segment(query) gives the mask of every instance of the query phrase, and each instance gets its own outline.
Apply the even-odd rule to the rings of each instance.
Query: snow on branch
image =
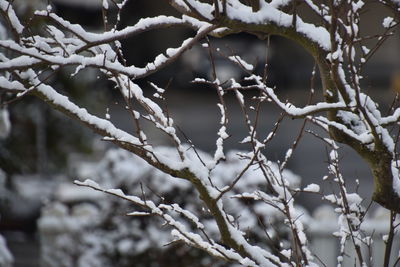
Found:
[[[11,92],[18,92],[22,93],[22,92],[26,91],[26,89],[23,84],[17,81],[10,81],[4,77],[0,77],[0,88]]]
[[[65,96],[55,91],[52,87],[41,82],[37,77],[33,70],[28,70],[22,74],[27,77],[30,81],[35,89],[35,93],[39,94],[47,101],[59,109],[61,109],[66,112],[73,116],[78,118],[78,120],[103,133],[102,135],[106,137],[111,138],[116,141],[130,144],[134,146],[139,146],[140,148],[143,144],[139,140],[139,139],[117,128],[108,120],[102,119],[89,113],[86,109],[78,107],[77,105],[72,102]],[[151,150],[151,147],[145,148]]]
[[[290,15],[279,10],[272,5],[264,1],[260,1],[260,10],[257,12],[253,12],[251,8],[243,4],[237,0],[229,0],[227,6],[227,16],[231,19],[250,24],[254,24],[265,25],[269,23],[277,25],[278,27],[289,28],[293,26],[293,15]],[[329,51],[331,47],[329,33],[324,27],[317,27],[313,24],[304,22],[300,17],[297,16],[295,28],[297,32],[304,35],[311,40],[319,45],[323,50]]]
[[[351,137],[361,143],[366,145],[370,145],[373,141],[373,137],[371,133],[367,132],[360,134],[355,133],[352,129],[350,129],[343,124],[328,120],[327,118],[322,116],[317,116],[319,117],[312,118],[310,117],[311,120],[314,120],[323,123],[328,126],[333,127]]]
[[[169,205],[161,204],[157,206],[152,200],[143,200],[136,196],[125,195],[120,189],[104,189],[97,183],[88,179],[83,182],[79,181],[73,181],[76,185],[88,187],[126,200],[148,211],[147,213],[161,217],[165,222],[167,224],[173,228],[171,235],[176,238],[175,241],[180,240],[191,246],[199,248],[213,256],[225,260],[232,260],[241,263],[245,266],[258,266],[251,260],[247,258],[243,258],[237,253],[231,250],[229,250],[211,240],[206,242],[200,235],[190,231],[183,224],[173,217],[164,211],[174,211],[180,214],[185,215],[183,216],[196,224],[198,230],[203,230],[204,226],[200,223],[198,218],[190,212],[182,209],[177,204]],[[136,215],[137,213],[133,212],[126,215]],[[236,231],[234,228],[232,231]]]
[[[10,2],[4,0],[0,0],[0,9],[5,15],[4,17],[6,18],[14,34],[14,38],[15,36],[17,40],[19,37],[22,33],[24,29],[24,27],[21,23],[16,14]]]
[[[126,27],[121,30],[113,30],[102,33],[92,33],[85,30],[79,25],[70,23],[54,13],[50,13],[47,11],[36,11],[35,15],[43,17],[49,17],[55,22],[81,39],[86,43],[76,51],[79,52],[87,49],[90,47],[98,45],[128,38],[141,34],[148,31],[176,26],[191,26],[197,29],[204,27],[205,23],[194,23],[193,19],[183,15],[182,19],[171,16],[167,16],[161,15],[156,17],[140,19],[135,25]]]
[[[16,68],[20,69],[32,67],[40,63],[45,63],[54,66],[81,65],[88,67],[92,67],[106,70],[110,72],[114,72],[126,75],[137,79],[142,78],[156,72],[160,69],[173,62],[182,54],[210,32],[218,27],[214,26],[211,26],[209,27],[200,29],[195,37],[186,39],[179,48],[171,48],[167,49],[166,54],[161,54],[156,57],[154,61],[149,63],[143,68],[132,66],[127,67],[117,61],[113,58],[110,59],[110,55],[104,54],[99,54],[89,57],[73,53],[76,51],[70,51],[69,55],[62,56],[60,55],[52,55],[44,54],[34,48],[26,48],[12,41],[6,40],[0,40],[0,47],[2,47],[29,57],[20,58],[10,62],[0,62],[0,70]],[[79,31],[82,36],[85,34]],[[24,66],[23,62],[26,62]]]
[[[296,1],[278,0],[258,1],[259,7],[253,8],[238,0],[214,1],[184,0],[168,0],[182,14],[181,18],[163,15],[142,19],[132,26],[99,33],[89,32],[80,25],[69,22],[51,10],[37,11],[35,15],[46,19],[46,23],[52,23],[33,35],[26,34],[9,1],[0,0],[0,11],[15,39],[0,40],[0,70],[5,73],[0,78],[0,88],[18,97],[28,94],[35,95],[53,107],[90,128],[107,140],[147,161],[151,166],[168,175],[168,179],[181,178],[190,184],[204,211],[218,236],[218,242],[209,236],[207,223],[195,211],[186,209],[176,203],[157,205],[154,201],[135,195],[126,195],[121,189],[104,189],[92,180],[74,183],[127,200],[145,211],[135,211],[127,214],[133,216],[158,216],[172,228],[173,242],[182,241],[191,246],[199,248],[217,258],[250,266],[316,266],[300,213],[295,206],[295,195],[300,192],[320,193],[319,185],[311,184],[302,188],[285,168],[304,131],[306,122],[311,121],[322,127],[331,138],[322,139],[333,148],[329,155],[329,172],[339,187],[339,194],[323,197],[336,206],[340,216],[340,227],[337,235],[340,239],[342,255],[346,240],[350,238],[356,248],[360,264],[366,263],[361,255],[360,243],[364,238],[359,230],[363,218],[362,199],[356,194],[348,193],[340,170],[336,141],[348,144],[369,163],[377,189],[373,196],[380,204],[394,211],[399,212],[400,187],[398,154],[396,150],[397,142],[385,126],[399,122],[400,108],[383,118],[374,100],[361,92],[360,71],[355,44],[361,40],[358,21],[363,0],[350,5],[343,20],[338,13],[342,8],[328,7],[311,0],[305,1],[307,7],[322,18],[323,26],[305,22],[296,9]],[[136,80],[153,74],[176,60],[201,40],[209,35],[220,36],[245,31],[262,38],[275,34],[295,41],[312,54],[320,73],[323,99],[301,108],[278,97],[273,88],[267,86],[267,76],[252,74],[240,82],[230,78],[225,84],[218,80],[210,43],[207,38],[212,72],[210,81],[200,78],[194,81],[214,87],[219,98],[220,124],[217,133],[215,154],[204,156],[192,144],[188,147],[182,143],[173,120],[157,101],[164,101],[165,89],[151,83],[156,91],[155,100],[146,96]],[[88,67],[99,70],[120,92],[136,128],[136,133],[131,134],[116,127],[110,120],[98,117],[76,104],[65,95],[57,92],[45,75],[67,70],[72,66],[71,77]],[[168,48],[142,67],[127,64],[119,41],[151,30],[183,25],[196,29],[193,37],[181,40],[177,48]],[[261,211],[272,210],[285,218],[278,222],[285,226],[286,236],[290,236],[291,246],[285,247],[279,243],[263,243],[251,238],[240,224],[239,216],[245,217],[254,210],[245,209],[242,199],[250,199],[262,205]],[[271,163],[262,152],[275,135],[283,116],[305,119],[298,137],[279,164]],[[227,106],[224,101],[224,94],[233,91],[242,111],[247,132],[241,143],[250,145],[250,152],[234,152],[234,163],[226,163],[233,154],[225,151],[225,142],[229,137]],[[271,101],[283,112],[265,139],[260,139],[257,132],[260,105]],[[174,146],[173,150],[164,151],[147,140],[148,133],[140,127],[143,120],[167,136]],[[258,67],[247,63],[240,56],[234,55],[227,58],[240,66],[248,73],[256,72]],[[251,99],[258,101],[258,106],[250,108],[244,90],[258,90],[259,95]],[[103,18],[106,29],[108,2],[103,1]],[[230,212],[231,207],[244,209],[239,213]],[[253,110],[257,118],[252,121],[248,110]],[[265,232],[274,227],[261,225]],[[393,28],[390,19],[384,24]],[[293,10],[288,11],[289,5],[293,5]]]
[[[315,104],[310,104],[302,108],[298,108],[293,104],[281,101],[272,88],[269,87],[264,84],[261,77],[256,75],[252,75],[246,78],[247,81],[253,81],[257,83],[255,85],[243,86],[236,82],[233,83],[235,84],[226,90],[235,90],[239,89],[244,90],[256,89],[261,91],[279,107],[283,111],[288,115],[295,118],[304,118],[304,117],[326,111],[335,110],[349,110],[350,108],[346,104],[342,102],[332,103],[322,102]]]

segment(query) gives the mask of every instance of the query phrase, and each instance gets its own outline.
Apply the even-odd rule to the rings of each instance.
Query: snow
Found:
[[[98,165],[82,164],[77,177],[86,181],[74,181],[78,185],[89,187],[121,198],[147,211],[134,211],[128,214],[134,216],[155,215],[171,228],[172,236],[189,244],[200,248],[217,257],[224,257],[248,266],[272,266],[272,262],[280,262],[279,258],[257,244],[248,242],[246,232],[258,233],[259,227],[258,222],[241,202],[241,198],[253,199],[257,203],[254,210],[259,213],[263,221],[274,221],[287,226],[297,235],[300,248],[312,267],[313,258],[307,246],[307,238],[299,210],[295,207],[292,188],[299,188],[300,178],[277,164],[269,161],[258,152],[265,144],[257,140],[251,126],[249,135],[241,143],[253,142],[255,152],[224,152],[224,141],[229,137],[224,104],[218,104],[221,114],[220,127],[217,133],[216,150],[213,156],[200,152],[200,157],[193,152],[193,147],[182,144],[173,123],[157,103],[143,95],[143,91],[134,80],[151,74],[174,60],[212,30],[211,24],[184,15],[180,18],[168,16],[141,19],[135,25],[98,34],[86,31],[82,26],[68,22],[55,14],[49,8],[44,11],[38,11],[35,15],[50,17],[56,25],[75,37],[69,37],[54,26],[49,26],[46,31],[51,37],[32,36],[37,42],[28,47],[25,43],[11,40],[0,40],[0,46],[22,55],[9,59],[2,55],[0,70],[12,68],[24,70],[13,73],[32,85],[28,89],[20,82],[10,81],[8,77],[0,77],[0,86],[10,91],[26,92],[34,90],[53,105],[105,135],[105,140],[127,143],[146,152],[145,157],[154,165],[162,166],[173,174],[184,170],[188,175],[183,177],[189,181],[174,178],[150,167],[140,160],[117,150],[109,152]],[[255,86],[290,117],[307,117],[325,128],[334,127],[358,141],[368,149],[375,150],[373,132],[377,133],[388,152],[395,156],[395,144],[384,124],[397,122],[400,117],[400,108],[388,117],[382,117],[375,103],[368,97],[347,84],[342,50],[331,51],[330,35],[326,29],[303,21],[300,17],[294,17],[278,9],[291,4],[289,0],[260,1],[260,10],[255,12],[238,0],[228,0],[227,18],[250,25],[261,24],[280,27],[284,31],[289,29],[296,31],[328,53],[328,59],[339,60],[339,75],[344,85],[349,102],[345,103],[345,97],[340,95],[337,103],[320,102],[300,108],[279,99],[273,88],[267,87],[260,76],[250,75],[243,84],[254,82]],[[174,149],[154,148],[147,144],[146,134],[138,129],[139,138],[119,129],[111,122],[108,109],[104,119],[94,116],[39,79],[40,73],[31,69],[44,62],[55,71],[62,66],[73,66],[76,73],[87,67],[93,67],[108,75],[112,72],[120,74],[109,79],[119,86],[125,97],[138,102],[145,112],[132,111],[136,119],[145,118],[169,137],[176,146]],[[195,36],[184,40],[177,48],[169,48],[143,67],[127,66],[118,61],[114,45],[119,47],[118,42],[111,45],[107,43],[133,36],[152,29],[188,24],[197,30]],[[233,239],[249,258],[244,258],[237,253],[204,238],[202,231],[215,233],[219,231],[215,222],[197,212],[204,205],[192,199],[189,207],[175,203],[170,205],[165,204],[163,194],[175,192],[174,196],[195,194],[189,182],[202,189],[203,196],[216,201],[217,206],[213,212],[219,212]],[[71,208],[60,204],[48,209],[39,223],[43,232],[67,230],[76,233],[96,223],[92,216],[103,213],[102,206],[87,205]],[[337,236],[341,239],[342,251],[349,234],[360,242],[359,231],[351,231],[348,224],[359,225],[362,200],[358,194],[343,191],[342,195],[328,195],[323,198],[333,203],[339,215]],[[57,200],[65,203],[80,200],[101,201],[99,193],[87,188],[76,189],[72,186],[61,185],[56,192]],[[214,5],[194,0],[176,0],[175,3],[185,8],[193,8],[210,23],[214,18]],[[141,252],[153,245],[142,238],[136,245],[121,237],[116,248],[123,254],[128,254],[132,247]],[[20,35],[24,29],[7,1],[0,0],[0,8],[8,14],[11,24]],[[391,164],[393,177],[393,189],[400,197],[400,181],[398,163],[393,160]],[[329,155],[332,163],[329,167],[337,183],[344,181],[334,168],[339,155],[334,148]],[[0,135],[9,132],[10,126],[7,111],[0,110]],[[162,197],[154,199],[148,197],[138,189],[143,180]],[[246,88],[231,78],[231,87],[235,92],[240,105],[245,106],[245,98],[239,90]],[[312,117],[328,110],[337,110],[337,115],[344,123],[332,122],[325,116]],[[255,67],[237,56],[227,58],[249,72],[253,71]],[[329,17],[322,6],[317,6],[310,0],[306,3],[329,23]],[[101,245],[99,236],[84,235],[88,243],[98,250]],[[151,224],[146,234],[156,236],[158,246],[165,238],[158,238],[158,228]],[[318,184],[309,184],[302,191],[317,193],[321,191]],[[363,1],[352,1],[353,12],[358,12],[364,5]],[[274,194],[260,191],[261,186],[265,186],[267,179]],[[161,98],[165,90],[151,83],[156,90],[155,96]],[[357,25],[343,25],[347,31],[358,33]],[[388,17],[383,20],[383,27],[392,27],[393,19]],[[210,82],[218,86],[219,92],[223,95],[223,85],[217,80]],[[108,0],[97,1],[106,9],[110,8]],[[356,49],[349,48],[350,59],[356,58]],[[344,197],[349,205],[349,214],[344,212]],[[285,156],[285,162],[291,157],[293,150],[289,149]],[[268,229],[272,236],[279,236],[278,230]],[[282,253],[289,257],[292,251],[282,248]],[[87,255],[78,261],[87,263],[91,257]],[[360,104],[366,111],[362,114],[357,109]],[[92,53],[79,53],[86,48]],[[337,35],[337,42],[341,45],[343,41]],[[199,78],[195,82],[209,82]],[[203,213],[209,216],[209,211],[205,208]],[[368,53],[368,49],[363,47],[363,53]],[[361,76],[353,78],[358,83]],[[335,144],[326,139],[329,144]]]
[[[285,161],[286,161],[292,156],[293,150],[294,149],[288,149],[285,156]]]
[[[323,123],[329,126],[335,127],[337,129],[345,133],[351,137],[357,140],[359,140],[360,143],[365,144],[371,144],[373,141],[373,135],[369,132],[365,132],[359,135],[355,133],[350,129],[348,128],[343,124],[328,120],[326,117],[319,116],[314,118],[315,120]]]
[[[95,191],[89,188],[81,187],[77,187],[76,185],[72,185],[69,183],[61,183],[57,188],[55,192],[54,192],[56,195],[58,200],[65,203],[74,202],[86,201],[91,200],[97,200],[103,198],[104,198],[104,194],[100,193],[102,192]],[[92,183],[88,181],[86,182],[88,183],[84,183],[85,185],[90,184]],[[83,183],[79,184],[83,186]]]
[[[81,186],[86,186],[96,189],[100,189],[100,185],[97,183],[89,179],[87,179],[83,182],[76,180],[75,179],[74,183]]]
[[[109,7],[108,0],[103,0],[102,3],[103,10],[104,9],[106,9],[106,11]]]
[[[175,227],[177,231],[173,232],[174,236],[187,242],[204,248],[212,254],[217,253],[222,253],[237,261],[255,267],[255,263],[249,259],[242,259],[234,251],[216,250],[216,245],[202,240],[200,236],[182,227],[187,227],[176,221],[172,215],[175,213],[179,214],[195,225],[197,229],[203,229],[209,233],[214,232],[218,233],[215,223],[202,222],[196,214],[176,204],[170,205],[162,204],[158,205],[147,197],[145,202],[136,197],[124,195],[122,191],[110,189],[101,189],[97,182],[87,180],[83,182],[76,182],[77,184],[90,186],[106,192],[115,194],[140,205],[145,205],[151,209],[151,212],[142,212],[134,211],[128,215],[141,216],[150,214],[157,214],[165,219],[167,223]],[[108,160],[99,162],[99,168],[93,166],[87,167],[89,172],[77,172],[83,173],[87,176],[102,177],[116,177],[111,179],[101,180],[102,185],[107,180],[109,187],[115,187],[115,179],[122,178],[132,182],[132,178],[137,179],[148,176],[144,173],[137,173],[136,175],[134,170],[140,170],[138,163],[147,164],[141,159],[136,159],[128,152],[120,150],[112,150],[107,153]],[[227,154],[226,160],[215,166],[211,174],[212,179],[219,184],[228,184],[232,177],[248,163],[239,159],[239,153],[232,152]],[[258,225],[258,221],[251,217],[249,213],[240,203],[233,199],[231,199],[233,206],[229,209],[237,215],[226,214],[234,223],[236,215],[237,216],[242,229],[252,229]],[[255,189],[259,188],[259,185],[265,183],[265,178],[262,173],[258,168],[252,168],[239,182],[237,189],[245,191],[250,188]],[[152,188],[156,188],[159,194],[173,190],[173,185],[175,181],[180,181],[158,171],[154,171],[152,180],[154,183],[148,185]],[[281,216],[279,211],[272,212],[265,212],[268,206],[264,205],[263,209],[258,209],[267,219],[272,220],[277,216]],[[251,245],[246,248],[251,252],[253,256],[259,253],[267,258],[274,258],[269,253],[263,250],[259,250]],[[171,153],[172,148],[165,148],[165,152],[159,151],[155,151],[160,155],[162,154],[172,156],[171,160],[177,157],[176,153]],[[284,169],[283,174],[295,187],[293,180],[298,179],[290,176],[296,176]],[[220,193],[212,187],[206,187],[211,197],[217,197]],[[179,192],[189,187],[187,182],[179,182]],[[213,159],[209,156],[200,151],[201,157],[207,162]],[[270,163],[269,169],[274,170],[278,172],[279,167],[275,164]],[[263,260],[261,256],[256,256],[259,262],[264,262],[266,267],[268,260]],[[241,229],[232,229],[230,230],[236,232],[239,236],[243,233]],[[187,160],[197,160],[195,155],[187,156]],[[113,172],[109,173],[103,169],[113,166]],[[240,242],[247,242],[242,237],[237,237]],[[150,166],[143,169],[146,170],[151,170]],[[142,194],[139,189],[138,194]],[[165,212],[169,212],[167,217]],[[300,225],[297,229],[302,229]],[[108,161],[112,160],[113,164]]]
[[[260,76],[252,75],[245,79],[248,80],[252,80],[256,83],[260,90],[264,91],[267,96],[280,108],[286,113],[290,116],[301,117],[327,110],[332,109],[337,109],[346,108],[346,104],[342,102],[332,103],[320,102],[316,104],[308,105],[302,108],[295,107],[294,105],[290,103],[282,102],[275,93],[273,88],[268,87],[262,82],[262,78]],[[241,86],[235,82],[235,87],[240,88]]]
[[[212,13],[213,13],[214,9],[211,5],[194,0],[187,0],[187,3],[191,6],[198,12],[203,16],[209,20],[212,20],[214,17]]]
[[[250,24],[261,24],[270,23],[275,24],[280,27],[288,28],[292,26],[292,15],[289,15],[277,9],[273,6],[263,1],[260,1],[260,10],[254,13],[251,8],[247,6],[242,4],[237,0],[230,1],[231,5],[227,5],[227,14],[230,19],[237,20]],[[303,34],[308,38],[315,42],[322,48],[327,51],[329,51],[331,46],[329,33],[326,29],[322,27],[318,27],[313,24],[303,22],[303,20],[299,17],[297,17],[296,22],[296,29],[299,33]]]
[[[244,101],[244,97],[242,93],[238,90],[235,90],[235,93],[238,100],[241,106],[244,106],[245,105]],[[235,87],[234,85],[233,87]]]
[[[110,189],[106,190],[106,192],[117,196],[120,197],[125,197],[125,195],[121,189]]]
[[[229,231],[232,238],[234,240],[240,245],[244,247],[243,248],[249,255],[252,258],[261,266],[274,266],[274,264],[268,259],[270,259],[276,262],[280,262],[278,257],[277,257],[257,246],[253,246],[248,243],[244,238],[241,232],[237,231],[233,226],[228,223]]]
[[[11,124],[8,109],[4,108],[0,108],[0,139],[2,139],[6,138],[9,134],[11,130]]]
[[[388,237],[390,236],[386,235],[383,235],[382,238],[383,241],[386,242],[388,241]]]
[[[370,52],[370,48],[369,50],[366,46],[363,46],[361,47],[364,53],[364,54],[368,54]]]
[[[153,62],[148,63],[145,67],[141,68],[130,66],[127,67],[120,63],[110,59],[114,59],[113,50],[108,49],[107,58],[102,53],[92,57],[81,56],[76,54],[72,50],[69,57],[59,56],[46,56],[39,53],[33,49],[19,47],[15,43],[5,41],[1,43],[2,46],[17,50],[26,54],[46,61],[56,65],[65,64],[82,64],[86,66],[91,66],[104,67],[108,69],[134,77],[140,77],[159,68],[168,63],[171,57],[181,54],[188,49],[191,45],[193,38],[188,38],[182,42],[181,46],[177,48],[171,48],[167,50],[167,55],[161,54],[156,57]],[[87,32],[80,25],[72,24],[53,13],[48,14],[48,11],[38,11],[34,14],[41,16],[49,16],[60,24],[74,33],[74,34],[87,43],[95,43],[108,42],[133,35],[162,25],[168,26],[186,23],[180,19],[173,17],[161,16],[154,18],[148,18],[140,20],[135,26],[126,28],[121,32],[112,31],[107,33],[97,34]],[[208,28],[200,28],[198,34],[200,35],[207,31]],[[73,50],[80,50],[79,46]],[[32,59],[32,64],[37,63]],[[85,46],[86,44],[81,45]]]
[[[108,120],[102,119],[88,113],[86,109],[79,107],[70,101],[67,97],[60,94],[53,89],[49,86],[44,84],[37,81],[38,86],[36,88],[39,92],[46,96],[48,100],[57,106],[59,106],[67,110],[71,113],[77,116],[83,122],[85,122],[103,131],[108,132],[109,136],[119,141],[140,145],[141,143],[139,139],[117,128]],[[37,80],[37,77],[30,71],[29,74],[33,80]]]
[[[270,3],[270,5],[277,9],[286,6],[292,2],[292,0],[272,0]]]
[[[400,197],[400,178],[398,162],[392,161],[392,165],[391,167],[393,178],[392,186],[395,193]]]
[[[214,156],[214,162],[213,164],[209,164],[208,168],[211,169],[215,167],[215,166],[220,160],[225,158],[224,149],[224,140],[228,138],[229,136],[226,132],[226,126],[224,125],[222,125],[218,132],[218,135],[219,137],[216,142],[216,146],[217,146]],[[221,118],[221,123],[224,123],[224,120],[223,122]],[[224,117],[224,116],[225,115],[221,116]]]
[[[245,61],[240,57],[236,55],[234,56],[229,56],[228,59],[236,63],[247,71],[251,72],[252,71],[254,70],[254,66],[253,65],[248,63]]]
[[[24,29],[17,16],[14,11],[10,2],[4,0],[0,0],[0,9],[5,13],[6,13],[9,19],[12,26],[16,31],[17,33],[21,35]]]
[[[318,193],[320,190],[320,186],[316,184],[312,184],[314,183],[308,185],[302,190],[305,191],[309,192]]]
[[[383,20],[382,24],[384,28],[389,28],[394,25],[394,19],[391,17],[387,17]]]
[[[12,67],[16,68],[26,66],[37,64],[41,61],[28,56],[18,56],[20,57],[13,58],[6,62],[0,62],[0,68],[1,70],[8,69]],[[1,41],[4,45],[4,47],[13,48],[14,46],[14,42],[2,41]],[[1,84],[4,85],[5,81],[4,82],[2,79]]]
[[[322,198],[326,200],[327,200],[333,204],[334,204],[338,203],[337,198],[337,196],[332,194],[328,195],[326,195]]]
[[[9,250],[6,244],[6,241],[2,235],[0,235],[0,266],[5,267],[9,267],[13,266],[13,262],[14,260],[13,256]]]
[[[362,7],[366,4],[361,0],[356,1],[358,2],[354,1],[352,3],[352,8],[353,12],[359,12],[360,9],[362,9]]]
[[[45,232],[49,234],[51,233],[64,232],[74,232],[78,231],[84,227],[92,224],[91,218],[97,215],[97,209],[91,204],[82,204],[75,208],[75,211],[69,215],[67,207],[59,203],[45,210],[47,216],[42,216],[38,221],[38,227],[42,233]]]

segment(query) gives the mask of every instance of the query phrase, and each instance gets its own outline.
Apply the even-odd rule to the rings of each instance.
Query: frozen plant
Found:
[[[92,195],[84,188],[78,190],[73,186],[64,184],[55,192],[54,201],[46,205],[38,224],[41,237],[42,262],[43,266],[60,266],[60,261],[65,266],[110,266],[114,264],[120,266],[130,266],[131,262],[145,265],[150,259],[156,262],[173,262],[177,265],[203,266],[208,259],[205,254],[185,246],[178,242],[171,242],[169,234],[171,227],[162,226],[162,221],[147,213],[145,209],[140,209],[129,216],[120,216],[132,210],[130,203],[116,198],[104,198],[103,194]],[[90,178],[108,188],[122,188],[127,194],[138,195],[158,205],[170,213],[176,213],[184,218],[192,213],[198,215],[199,220],[194,224],[182,222],[191,231],[195,231],[201,221],[204,227],[202,230],[211,238],[218,239],[218,228],[214,221],[205,210],[194,188],[186,181],[174,178],[148,165],[144,160],[122,149],[110,149],[100,162],[87,162],[79,164],[73,174],[83,179]],[[281,243],[288,249],[290,245],[288,228],[282,227],[285,217],[278,209],[265,207],[261,202],[245,201],[235,198],[225,204],[238,227],[244,232],[247,238],[252,238],[257,244],[266,245],[272,249],[279,248]],[[216,182],[221,185],[226,183],[246,166],[246,161],[237,159],[237,151],[227,153],[226,160],[217,166],[213,171]],[[234,189],[226,194],[233,195],[256,190],[264,185],[264,177],[260,169],[250,168]],[[294,189],[299,187],[300,178],[286,169],[283,173]],[[300,221],[307,223],[307,216],[303,209],[299,208]],[[161,148],[164,154],[174,153],[172,148]],[[268,235],[264,232],[263,224],[269,224]],[[203,158],[210,160],[210,156],[200,152]],[[180,251],[181,256],[177,257],[173,251]],[[213,262],[214,267],[225,262]],[[271,168],[276,170],[277,165],[272,163]],[[194,261],[199,264],[190,263]]]
[[[387,248],[383,265],[389,266],[392,240],[397,226],[394,219],[400,208],[400,184],[397,147],[400,110],[395,101],[387,115],[368,94],[364,94],[361,72],[365,65],[397,27],[400,19],[400,2],[396,0],[357,1],[349,0],[305,1],[259,0],[246,1],[232,0],[170,0],[166,2],[181,15],[171,16],[161,15],[139,19],[136,24],[119,29],[117,23],[128,1],[103,1],[104,32],[91,32],[61,17],[49,7],[36,11],[31,21],[40,18],[46,23],[42,31],[29,31],[29,23],[23,24],[15,13],[11,2],[0,0],[0,9],[4,23],[11,37],[0,41],[1,52],[0,57],[0,88],[16,98],[33,95],[102,136],[104,140],[137,155],[159,171],[186,182],[195,190],[205,210],[217,227],[217,236],[210,235],[198,213],[186,209],[175,203],[161,203],[150,200],[140,193],[130,195],[117,188],[110,188],[90,180],[75,182],[125,200],[141,209],[128,214],[135,216],[155,216],[172,228],[171,234],[175,242],[180,241],[204,251],[213,257],[247,266],[317,266],[317,259],[309,248],[304,226],[295,207],[296,194],[301,189],[291,188],[289,179],[284,175],[286,166],[295,151],[308,123],[316,124],[325,132],[325,136],[317,136],[332,146],[329,171],[339,185],[341,191],[335,196],[341,221],[338,234],[343,244],[350,236],[356,250],[362,237],[358,230],[364,214],[359,197],[345,190],[344,178],[337,172],[337,143],[346,144],[359,154],[368,164],[374,180],[373,200],[392,212],[390,233],[386,240]],[[205,157],[191,144],[189,149],[183,144],[186,138],[175,125],[172,117],[159,101],[164,99],[165,88],[151,84],[156,93],[153,98],[145,96],[139,82],[167,66],[199,42],[206,42],[212,71],[211,78],[197,77],[192,81],[215,89],[220,101],[220,126],[217,132],[216,148],[213,157]],[[279,97],[274,89],[268,86],[268,63],[260,74],[238,55],[229,55],[227,59],[240,66],[245,74],[244,80],[230,79],[226,81],[219,80],[215,66],[215,53],[211,37],[220,38],[242,32],[268,40],[270,35],[278,35],[299,44],[314,59],[316,68],[312,72],[310,102],[302,108]],[[49,79],[54,72],[73,67],[72,77],[84,68],[95,68],[119,90],[136,128],[136,133],[129,133],[116,127],[109,116],[105,119],[92,114],[56,89]],[[255,201],[280,212],[285,218],[284,222],[290,234],[291,247],[283,245],[273,249],[265,243],[258,243],[241,229],[239,219],[232,216],[228,204],[237,199]],[[182,41],[178,47],[167,49],[144,66],[129,65],[124,58],[120,41],[152,30],[180,26],[193,29],[193,36]],[[230,93],[234,94],[243,111],[244,125],[249,132],[241,142],[249,145],[250,151],[235,156],[244,161],[242,169],[228,179],[221,182],[215,172],[226,158],[225,143],[230,136],[228,108],[224,98]],[[262,154],[276,134],[283,117],[303,120],[303,125],[297,138],[279,164],[274,164]],[[364,36],[362,15],[371,4],[386,6],[391,13],[392,19],[385,18],[380,32],[372,36]],[[256,131],[260,107],[270,102],[282,110],[282,116],[267,135]],[[142,125],[145,119],[171,140],[174,150],[168,152],[153,145]],[[235,192],[246,178],[245,173],[255,167],[263,174],[264,186],[245,192]],[[321,81],[322,98],[316,101],[312,98],[315,87],[314,82],[317,70]],[[117,9],[115,25],[110,25],[109,3]],[[251,106],[242,92],[251,90],[257,93]],[[355,264],[363,267],[368,263],[359,249]],[[315,194],[319,188],[311,184],[306,189]],[[316,22],[308,22],[307,12],[313,14]],[[268,223],[263,226],[267,235],[271,227]]]

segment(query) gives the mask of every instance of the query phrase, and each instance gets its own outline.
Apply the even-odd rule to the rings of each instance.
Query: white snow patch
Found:
[[[394,19],[391,17],[387,17],[383,20],[382,24],[384,28],[388,28],[394,25]]]
[[[313,183],[308,185],[302,190],[304,191],[318,193],[320,190],[320,186],[316,184]]]
[[[11,124],[8,110],[5,108],[1,108],[0,111],[0,139],[5,138],[8,136],[11,130]]]

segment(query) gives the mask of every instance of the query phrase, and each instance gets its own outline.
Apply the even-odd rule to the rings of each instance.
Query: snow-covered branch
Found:
[[[286,169],[309,122],[316,124],[324,130],[325,137],[314,136],[323,140],[330,148],[328,170],[339,190],[337,194],[324,195],[324,199],[336,206],[340,223],[337,235],[340,239],[342,257],[347,239],[351,239],[357,254],[357,262],[363,267],[367,262],[360,243],[368,243],[368,236],[363,236],[360,228],[364,215],[361,198],[347,189],[345,180],[339,168],[338,142],[349,145],[367,162],[374,178],[375,189],[372,199],[395,213],[400,211],[400,186],[398,152],[399,134],[393,134],[387,127],[397,124],[400,118],[400,108],[394,108],[385,116],[377,103],[363,92],[362,69],[371,52],[365,47],[360,20],[365,3],[361,1],[333,1],[328,5],[309,0],[303,2],[286,0],[260,1],[218,0],[211,1],[189,0],[168,0],[169,4],[183,15],[179,17],[161,15],[141,19],[133,25],[119,29],[117,23],[126,3],[117,4],[118,16],[111,30],[92,32],[61,17],[49,6],[46,10],[36,11],[33,20],[39,18],[44,24],[42,28],[32,31],[19,19],[10,2],[0,0],[0,13],[12,38],[1,38],[0,43],[0,88],[11,102],[29,95],[34,95],[62,113],[92,130],[106,140],[146,161],[153,168],[167,176],[165,185],[178,178],[190,187],[190,197],[198,200],[193,207],[164,202],[160,203],[146,197],[143,191],[134,195],[126,194],[119,189],[106,189],[91,180],[74,183],[126,200],[141,209],[127,214],[134,217],[155,215],[171,228],[172,242],[180,241],[204,251],[213,257],[247,266],[316,266],[316,259],[310,250],[306,227],[296,206],[297,193],[321,194],[319,185],[313,183],[301,189],[297,177]],[[176,125],[165,104],[167,87],[157,86],[158,82],[151,82],[150,87],[157,92],[152,97],[145,94],[146,87],[140,79],[147,78],[174,62],[204,39],[208,42],[203,47],[208,49],[210,77],[195,78],[193,82],[213,88],[217,93],[220,122],[216,134],[216,148],[212,156],[200,151],[191,142],[189,147],[182,142],[182,136],[190,140]],[[278,90],[271,88],[267,73],[270,64],[264,62],[263,73],[259,74],[258,64],[248,64],[241,55],[233,53],[224,59],[230,63],[238,65],[243,73],[224,81],[218,78],[217,58],[211,45],[214,40],[207,36],[222,37],[240,32],[250,33],[263,40],[277,34],[300,45],[316,60],[312,76],[321,78],[321,92],[319,100],[312,99],[313,92],[305,106],[283,99]],[[85,68],[93,68],[116,88],[135,127],[132,133],[118,128],[109,115],[104,119],[89,111],[66,91],[60,91],[51,77],[58,72],[64,72],[72,79]],[[177,48],[163,48],[163,52],[142,66],[131,64],[124,56],[124,48],[119,41],[151,31],[183,26],[193,29],[192,38],[182,37]],[[296,138],[278,163],[271,162],[264,154],[268,144],[276,135],[284,117],[304,120]],[[228,152],[226,147],[230,137],[236,133],[230,129],[227,96],[230,92],[234,94],[244,117],[245,136],[239,136],[241,145],[248,146],[249,152]],[[270,103],[279,108],[281,115],[269,131],[260,130],[261,107]],[[173,149],[165,150],[148,139],[152,130],[158,130],[171,141]],[[383,41],[398,24],[393,24],[394,19],[386,18],[383,23],[384,29],[374,48],[379,49]],[[309,23],[302,7],[321,18],[321,23]],[[108,1],[102,1],[104,28],[108,25]],[[248,90],[258,93],[250,98],[257,103],[255,107],[250,105]],[[247,229],[241,226],[241,220],[252,220]],[[285,232],[285,242],[281,242],[278,231]],[[264,231],[265,241],[255,229]],[[142,126],[143,121],[151,126],[151,130]],[[311,81],[311,92],[318,87]],[[183,192],[180,186],[174,194]],[[279,231],[275,229],[273,223],[279,225]]]

